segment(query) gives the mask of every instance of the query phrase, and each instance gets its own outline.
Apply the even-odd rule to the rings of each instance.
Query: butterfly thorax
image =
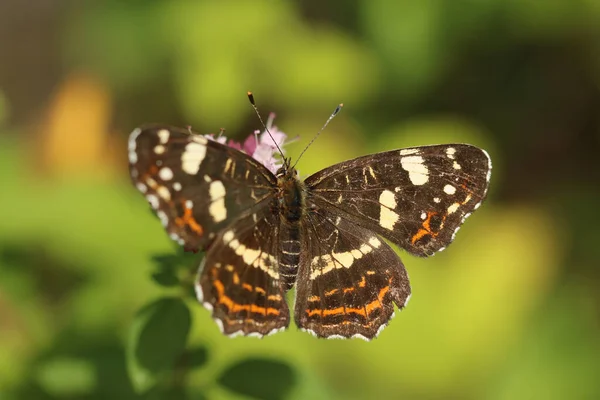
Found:
[[[278,182],[277,185],[279,190],[277,195],[279,212],[285,223],[296,225],[301,218],[303,213],[305,200],[305,188],[303,182],[298,179],[297,172],[294,168],[284,166],[278,170],[276,174]]]

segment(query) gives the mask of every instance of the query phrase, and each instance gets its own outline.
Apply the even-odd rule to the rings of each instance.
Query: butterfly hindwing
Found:
[[[358,158],[329,167],[307,178],[305,182],[311,197],[315,203],[385,237],[413,254],[421,256],[430,255],[445,248],[454,238],[456,232],[466,217],[479,207],[486,195],[491,169],[491,162],[486,152],[474,146],[462,144],[451,144],[420,147],[384,152]]]
[[[211,310],[213,317],[225,334],[232,336],[239,334],[263,336],[286,328],[289,324],[289,312],[280,274],[280,265],[279,216],[270,212],[266,207],[256,213],[245,216],[224,230],[214,241],[204,258],[196,285],[197,296],[207,309]]]
[[[388,245],[374,233],[355,225],[351,221],[314,206],[311,214],[307,219],[304,229],[296,293],[295,320],[297,325],[319,337],[338,337],[342,338],[359,337],[369,340],[375,337],[393,316],[395,303],[399,308],[403,308],[409,299],[411,291],[408,276],[400,259]]]
[[[188,250],[196,251],[203,248],[214,239],[217,233],[243,213],[262,206],[275,190],[276,178],[263,165],[247,155],[235,149],[180,128],[150,125],[134,130],[130,136],[129,147],[130,174],[136,187],[143,193],[165,227],[170,237],[178,242]]]

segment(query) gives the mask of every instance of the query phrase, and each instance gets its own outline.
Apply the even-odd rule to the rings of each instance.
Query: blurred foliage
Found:
[[[553,0],[295,1],[273,0],[216,2],[176,0],[133,1],[27,2],[4,0],[0,5],[0,199],[0,399],[227,399],[448,398],[529,399],[600,398],[600,250],[600,168],[596,166],[600,147],[600,3],[596,0]],[[337,162],[371,152],[441,142],[469,142],[487,149],[494,162],[489,199],[461,229],[453,246],[431,260],[402,255],[411,277],[414,295],[409,305],[374,342],[317,340],[295,329],[262,339],[223,337],[209,315],[193,298],[193,280],[202,255],[185,254],[170,241],[143,199],[127,181],[126,134],[140,123],[156,121],[212,133],[226,127],[226,134],[239,140],[260,126],[244,94],[252,89],[263,114],[276,111],[278,128],[299,140],[285,149],[296,158],[338,102],[346,106],[298,163],[302,176]]]

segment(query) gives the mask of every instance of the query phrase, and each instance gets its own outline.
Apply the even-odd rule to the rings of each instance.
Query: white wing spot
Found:
[[[206,155],[206,146],[195,142],[192,142],[187,145],[183,153],[181,158],[183,171],[191,175],[197,174],[201,164],[204,159]]]
[[[235,236],[233,231],[231,230],[227,231],[226,231],[223,236],[223,242],[226,244],[230,242]]]
[[[376,180],[377,179],[373,169],[370,165],[368,168],[370,174],[372,178]]]
[[[455,194],[456,190],[457,189],[453,186],[448,184],[444,186],[444,189],[443,189],[446,194],[451,195]]]
[[[432,200],[436,203],[440,203],[441,201],[441,199],[437,197],[436,197]]]
[[[452,214],[457,211],[460,205],[459,203],[454,203],[450,206],[449,206],[447,210],[448,214]]]
[[[225,197],[226,191],[224,186],[221,181],[215,180],[210,183],[209,194],[211,199],[211,203],[209,207],[209,213],[212,217],[215,222],[220,222],[226,219],[227,215],[227,211],[225,205]]]
[[[486,176],[486,182],[489,182],[491,177],[492,166],[492,162],[490,157],[488,153],[485,150],[481,149],[487,158],[488,160],[488,170]]]
[[[208,143],[208,140],[202,136],[200,135],[194,135],[191,137],[192,141],[193,141],[200,144],[205,145]]]
[[[152,188],[156,188],[158,186],[156,181],[153,179],[149,177],[146,179],[146,183]]]
[[[159,155],[164,153],[166,149],[165,150],[165,146],[158,144],[160,145],[155,146],[154,149],[154,153]]]
[[[417,149],[411,148],[413,149],[404,149],[400,150],[400,155],[403,156],[414,154],[419,154],[419,150]]]
[[[453,163],[453,168],[456,170],[460,170],[461,168],[460,164],[458,164],[455,160]]]
[[[231,167],[233,163],[233,160],[230,158],[228,158],[226,162],[225,168],[224,170],[224,174],[226,174],[229,170]]]
[[[145,185],[139,181],[136,185],[137,189],[142,193],[146,193],[147,189],[146,185]]]
[[[140,128],[135,128],[131,133],[129,137],[128,144],[128,150],[129,150],[128,154],[130,163],[133,164],[137,163],[138,159],[136,151],[137,146],[136,142],[137,138],[142,131]]]
[[[149,194],[145,196],[147,200],[150,204],[153,209],[157,210],[159,206],[159,202],[158,197],[152,194]]]
[[[171,197],[169,190],[164,186],[159,186],[156,191],[158,195],[166,201],[170,201]]]
[[[369,239],[368,243],[361,245],[359,249],[354,249],[350,251],[338,253],[332,252],[333,253],[314,257],[311,262],[311,273],[309,278],[313,280],[317,277],[339,268],[350,268],[355,260],[359,259],[381,246],[381,241],[376,237],[374,236]]]
[[[369,239],[369,243],[372,247],[377,248],[379,248],[381,244],[381,241],[376,237],[374,236]],[[361,249],[362,251],[362,246]]]
[[[380,215],[379,222],[380,226],[389,230],[393,230],[395,223],[399,220],[399,215],[392,209],[396,208],[397,204],[394,193],[388,190],[384,190],[381,194],[379,198],[380,208]]]
[[[157,210],[157,215],[159,218],[163,226],[166,227],[168,226],[168,218],[166,214],[163,211],[159,210],[158,212]]]
[[[173,184],[173,188],[175,191],[179,191],[183,188],[182,187],[181,183],[178,182],[174,182]]]
[[[453,159],[455,158],[454,155],[456,153],[456,149],[452,147],[450,147],[446,149],[446,154],[448,158]]]
[[[406,157],[402,157],[400,161],[403,169],[409,173],[409,178],[411,182],[415,185],[423,185],[428,182],[429,177],[429,173],[428,168],[424,164],[424,159],[420,156],[410,156]]]
[[[421,217],[422,220],[425,220],[427,218],[427,214],[424,212],[423,212],[420,217]]]
[[[259,249],[259,250],[252,249],[247,247],[234,238],[234,233],[230,230],[223,235],[223,242],[229,247],[248,265],[262,270],[275,279],[279,279],[279,273],[274,267],[277,263],[275,257]]]
[[[193,202],[190,200],[186,200],[185,203],[185,208],[190,209],[194,208],[193,207]]]
[[[159,176],[162,180],[167,181],[172,179],[173,177],[173,173],[171,169],[167,167],[163,167],[159,172]]]
[[[166,129],[160,129],[157,134],[159,137],[160,143],[162,144],[166,144],[168,141],[170,136],[170,132]]]

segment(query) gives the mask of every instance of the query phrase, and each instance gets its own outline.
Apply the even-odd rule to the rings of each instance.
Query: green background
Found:
[[[136,1],[1,1],[0,10],[0,399],[206,398],[327,399],[585,399],[600,398],[600,167],[600,4],[599,0],[243,1],[140,0]],[[285,148],[295,158],[341,101],[346,106],[298,163],[303,177],[334,163],[372,152],[433,143],[468,142],[487,149],[494,164],[488,200],[467,222],[447,251],[426,260],[400,253],[411,277],[414,297],[374,342],[319,340],[292,327],[287,331],[264,339],[223,337],[207,313],[169,273],[185,281],[202,256],[182,258],[128,178],[126,140],[131,129],[145,122],[161,122],[209,133],[225,127],[228,136],[241,140],[260,126],[245,96],[252,89],[262,114],[277,112],[276,126],[298,141]]]

